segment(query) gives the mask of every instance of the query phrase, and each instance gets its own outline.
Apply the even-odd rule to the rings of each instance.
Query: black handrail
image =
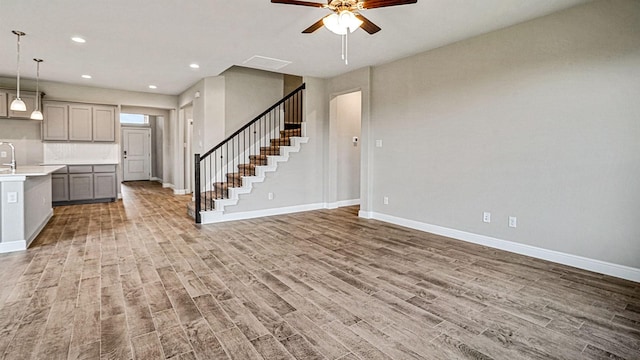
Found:
[[[303,90],[307,87],[303,84],[254,118],[214,147],[202,155],[194,153],[195,185],[195,223],[201,223],[201,210],[212,210],[216,199],[222,199],[229,196],[229,188],[241,186],[243,176],[256,175],[256,166],[267,164],[267,155],[279,155],[279,146],[290,145],[290,136],[302,136],[303,98]],[[276,138],[275,132],[280,129],[280,137]],[[237,166],[238,172],[233,172]]]
[[[203,154],[200,158],[203,159],[207,157],[216,150],[218,149],[237,135],[259,120],[264,116],[276,108],[284,103],[293,96],[300,91],[306,88],[306,83],[304,83],[289,94],[256,117],[253,120],[246,124],[231,135],[213,148]]]

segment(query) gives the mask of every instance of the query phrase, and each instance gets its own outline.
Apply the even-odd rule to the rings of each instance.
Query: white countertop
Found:
[[[118,162],[110,161],[103,161],[99,160],[97,161],[69,161],[51,162],[40,164],[44,166],[57,165],[118,165]]]
[[[30,176],[44,176],[50,174],[55,171],[64,168],[64,165],[50,165],[46,166],[30,165],[26,165],[24,166],[18,165],[15,171],[8,170],[7,172],[8,167],[0,167],[0,178],[15,177],[19,176],[23,177]]]

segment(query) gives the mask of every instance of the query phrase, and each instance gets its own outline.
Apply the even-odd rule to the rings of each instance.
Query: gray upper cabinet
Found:
[[[31,113],[35,110],[36,100],[36,95],[30,95],[21,93],[21,98],[24,102],[26,106],[27,110],[23,112],[19,111],[13,111],[9,109],[8,114],[9,118],[20,119],[30,119]],[[17,96],[14,94],[8,94],[8,104],[10,104]]]
[[[93,106],[93,141],[111,142],[115,141],[115,108],[107,106]]]
[[[81,104],[69,104],[69,140],[76,141],[93,141],[92,114],[92,106]]]
[[[115,133],[116,129],[116,106],[69,103],[51,101],[44,103],[43,108],[44,119],[43,134],[43,140],[48,141],[63,141],[94,142],[114,142],[116,139]]]
[[[0,117],[4,117],[8,116],[8,110],[7,93],[5,92],[0,92]]]
[[[43,103],[43,115],[45,120],[43,126],[43,140],[68,140],[68,107],[66,103],[48,102]]]

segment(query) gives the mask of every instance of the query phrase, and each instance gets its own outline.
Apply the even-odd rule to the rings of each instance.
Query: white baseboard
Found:
[[[350,200],[345,200],[329,203],[325,203],[325,204],[324,208],[329,209],[335,209],[341,207],[352,206],[361,204],[360,203],[360,199],[352,199]]]
[[[189,193],[187,189],[174,189],[174,195],[185,195]]]
[[[414,229],[473,243],[532,257],[578,268],[612,276],[637,282],[640,282],[640,269],[570,254],[504,240],[444,227],[374,212],[365,212],[361,211],[358,216],[369,219],[374,219]]]
[[[163,180],[161,178],[155,177],[151,177],[150,180],[151,181],[163,183]]]
[[[27,246],[27,242],[24,240],[20,240],[16,241],[4,242],[0,243],[0,253],[6,253],[18,251],[22,251],[26,250]]]
[[[165,188],[169,188],[173,189],[174,187],[174,185],[170,183],[162,183],[162,187]]]
[[[373,219],[373,212],[360,210],[358,214],[359,217],[367,219]]]
[[[212,222],[220,222],[233,221],[257,218],[270,216],[288,214],[327,208],[325,203],[317,203],[313,204],[300,205],[276,208],[257,210],[243,212],[231,213],[226,212],[221,216]]]
[[[341,206],[347,206],[358,205],[360,202],[358,198],[353,200],[344,201],[333,203],[318,203],[298,205],[276,208],[247,211],[234,213],[225,212],[212,216],[206,216],[203,211],[202,224],[242,220],[278,215],[288,214],[315,210],[324,209],[334,209]]]
[[[345,200],[339,201],[337,203],[339,208],[340,207],[344,207],[351,206],[360,205],[360,199],[353,199],[349,200]]]

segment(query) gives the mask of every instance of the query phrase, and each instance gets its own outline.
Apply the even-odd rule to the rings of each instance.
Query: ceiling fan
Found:
[[[401,5],[417,3],[417,0],[327,0],[327,4],[314,2],[294,0],[271,0],[272,3],[295,5],[324,8],[333,11],[333,13],[324,17],[306,29],[301,33],[312,33],[324,26],[333,32],[339,35],[346,35],[347,32],[353,32],[359,27],[370,34],[374,34],[382,29],[358,12],[362,10]]]

